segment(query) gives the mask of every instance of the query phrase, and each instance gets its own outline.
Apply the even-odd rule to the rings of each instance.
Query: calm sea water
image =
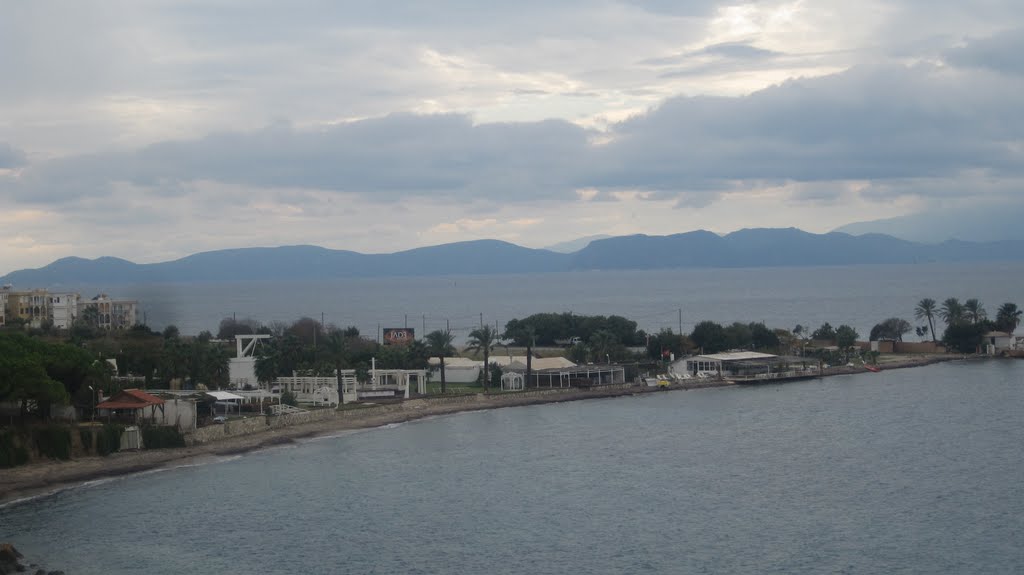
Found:
[[[705,390],[468,413],[328,438],[205,465],[119,479],[0,509],[0,541],[12,541],[28,555],[75,574],[163,573],[469,573],[524,574],[716,573],[987,574],[1024,572],[1024,363],[993,359],[773,386]]]
[[[324,281],[283,281],[107,286],[80,287],[83,295],[100,291],[141,300],[148,324],[158,329],[173,323],[188,335],[207,329],[214,332],[223,317],[253,317],[265,323],[308,316],[341,326],[357,325],[365,336],[377,333],[379,327],[413,327],[420,333],[450,326],[457,336],[464,337],[482,321],[503,328],[508,320],[540,312],[619,315],[638,321],[639,327],[653,333],[669,326],[678,332],[681,314],[683,331],[689,332],[698,321],[711,320],[721,323],[763,321],[771,327],[793,328],[797,323],[815,328],[827,321],[833,325],[850,324],[865,337],[875,323],[892,316],[913,320],[913,307],[926,296],[941,301],[947,297],[980,298],[993,316],[1000,303],[1011,301],[1024,306],[1024,263],[854,266],[839,267],[582,272],[494,276],[420,277],[360,279]]]

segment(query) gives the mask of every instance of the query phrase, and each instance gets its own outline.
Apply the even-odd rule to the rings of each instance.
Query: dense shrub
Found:
[[[124,426],[117,424],[105,424],[97,435],[96,442],[96,453],[103,456],[119,451],[121,436],[124,430]]]
[[[0,468],[8,468],[13,467],[27,463],[29,459],[29,454],[28,449],[21,445],[16,440],[16,435],[13,431],[9,431],[0,430]]]
[[[71,453],[71,435],[70,428],[66,426],[52,425],[38,427],[33,430],[33,437],[35,444],[37,450],[42,457],[47,457],[55,459],[66,460],[70,459]]]
[[[143,444],[146,449],[155,449],[185,447],[185,440],[183,435],[175,427],[163,426],[144,426],[142,429]]]

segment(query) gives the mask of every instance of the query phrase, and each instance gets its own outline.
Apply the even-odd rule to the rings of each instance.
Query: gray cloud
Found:
[[[57,160],[26,169],[21,194],[24,200],[45,201],[102,193],[118,182],[127,182],[161,195],[179,195],[188,182],[208,181],[263,188],[302,188],[354,193],[385,202],[409,196],[479,199],[502,202],[571,196],[576,189],[591,187],[603,190],[636,189],[670,193],[719,192],[733,180],[806,181],[869,180],[953,177],[964,170],[982,170],[1013,177],[1024,175],[1019,146],[1024,134],[1024,119],[1016,112],[1020,81],[980,76],[970,86],[957,84],[940,69],[928,66],[857,69],[833,76],[793,81],[742,98],[704,97],[670,99],[654,110],[611,127],[609,144],[593,145],[594,134],[566,121],[474,124],[467,115],[395,115],[312,130],[277,124],[255,132],[225,132],[190,141],[168,141],[129,153],[82,156]]]
[[[26,157],[24,152],[6,143],[0,142],[0,169],[7,169],[20,167],[26,164]]]
[[[954,66],[987,69],[1008,74],[1024,75],[1024,33],[1024,29],[1013,29],[988,37],[969,40],[966,46],[952,49],[945,53],[945,60]]]

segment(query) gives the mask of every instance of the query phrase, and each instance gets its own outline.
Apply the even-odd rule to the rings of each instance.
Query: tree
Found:
[[[847,362],[849,356],[848,351],[854,347],[859,336],[855,329],[848,325],[843,324],[836,329],[836,343],[839,348],[844,351]]]
[[[962,322],[965,314],[963,304],[961,304],[957,298],[948,298],[943,302],[939,312],[940,317],[946,322],[947,326]]]
[[[238,321],[233,317],[225,317],[220,322],[217,334],[218,339],[232,340],[238,335],[255,334],[261,326],[256,320],[249,318],[244,318]]]
[[[600,330],[593,333],[590,338],[588,343],[594,358],[595,363],[600,363],[602,360],[610,362],[611,356],[619,342],[614,333],[608,330]]]
[[[524,380],[528,385],[531,380],[532,376],[532,352],[537,340],[537,334],[536,329],[533,324],[525,322],[515,323],[516,319],[506,323],[506,330],[501,339],[511,340],[520,345],[526,345],[526,375]]]
[[[991,327],[988,322],[983,322],[978,324],[974,324],[965,322],[958,322],[950,325],[945,331],[943,338],[943,342],[949,348],[964,353],[975,353],[980,347],[984,340],[984,334]]]
[[[976,298],[966,299],[963,305],[964,314],[971,323],[975,324],[979,323],[987,318],[987,313],[982,303]]]
[[[874,326],[871,331],[869,337],[870,341],[886,340],[903,341],[903,335],[913,330],[911,324],[905,320],[893,317],[882,321]]]
[[[449,329],[444,330],[436,330],[427,334],[425,338],[427,346],[431,353],[439,357],[440,364],[441,384],[441,394],[446,393],[446,380],[444,358],[454,354],[455,350],[453,344],[454,336]]]
[[[781,346],[781,341],[777,332],[768,328],[763,322],[755,322],[748,325],[751,335],[751,346],[756,350],[778,350]]]
[[[1008,302],[1001,305],[997,312],[995,323],[996,329],[1012,334],[1019,325],[1022,317],[1022,311],[1018,309],[1018,305]]]
[[[716,353],[728,349],[729,341],[725,329],[721,325],[711,321],[702,321],[695,325],[690,337],[694,344],[703,350],[701,353]]]
[[[473,330],[469,334],[467,350],[473,353],[483,353],[483,376],[482,380],[484,390],[487,391],[489,384],[489,360],[490,354],[497,342],[496,332],[488,324]]]
[[[344,404],[344,390],[343,385],[342,370],[345,364],[348,360],[349,348],[349,339],[342,331],[334,331],[328,335],[325,347],[327,358],[332,364],[335,371],[339,405]]]
[[[822,341],[835,341],[837,338],[837,331],[827,322],[826,322],[811,334],[811,339]]]
[[[932,334],[933,343],[936,342],[936,337],[934,327],[934,317],[937,312],[936,303],[934,299],[928,298],[924,298],[916,306],[914,311],[916,319],[927,319],[929,328]]]

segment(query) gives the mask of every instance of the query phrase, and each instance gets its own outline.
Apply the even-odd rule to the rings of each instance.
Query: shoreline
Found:
[[[340,432],[374,428],[460,412],[639,395],[643,394],[736,386],[732,381],[710,380],[683,384],[676,383],[666,388],[654,388],[636,384],[594,389],[556,389],[545,394],[477,396],[477,400],[453,403],[421,404],[378,413],[372,408],[329,419],[286,427],[273,428],[250,434],[226,437],[217,441],[181,448],[115,453],[105,457],[95,456],[65,461],[45,461],[3,470],[0,474],[0,508],[22,501],[46,496],[102,479],[114,478],[198,463],[206,459],[239,455]],[[964,359],[959,354],[910,358],[879,364],[881,370],[900,369]],[[843,366],[830,369],[818,378],[868,372],[862,367]],[[763,384],[772,385],[786,383],[777,381]]]

